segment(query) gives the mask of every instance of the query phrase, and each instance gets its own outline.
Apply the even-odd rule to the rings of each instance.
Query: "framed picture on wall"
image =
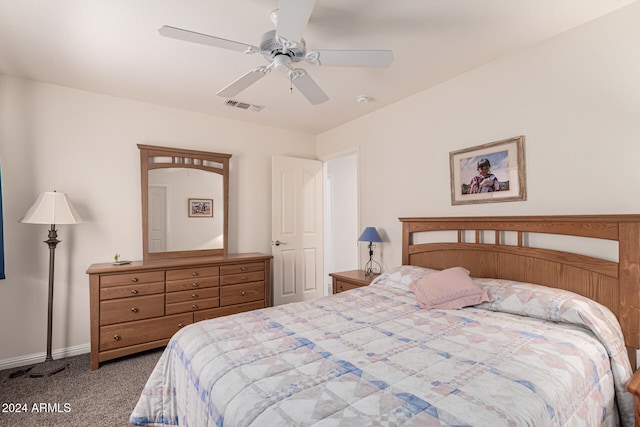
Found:
[[[455,205],[526,200],[524,141],[524,136],[515,137],[451,152],[450,159],[451,203]]]
[[[213,199],[188,198],[188,217],[213,217]]]

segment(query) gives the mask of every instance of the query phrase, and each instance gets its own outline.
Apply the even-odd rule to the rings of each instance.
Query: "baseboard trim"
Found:
[[[43,362],[47,354],[43,352],[44,353],[32,354],[8,359],[0,360],[0,370],[3,370],[32,365]],[[75,356],[87,353],[90,353],[90,344],[84,344],[75,346],[52,351],[52,356],[55,360],[67,357]]]

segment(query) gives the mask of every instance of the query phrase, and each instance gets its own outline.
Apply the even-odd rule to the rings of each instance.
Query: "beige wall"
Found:
[[[70,349],[71,353],[89,351],[89,333],[88,281],[85,271],[91,263],[110,261],[117,251],[125,259],[141,259],[140,177],[138,143],[161,145],[231,153],[230,235],[229,248],[231,252],[270,252],[271,155],[278,154],[315,159],[315,136],[258,126],[41,83],[0,76],[0,147],[4,208],[6,280],[0,282],[0,367],[13,365],[11,360],[44,353],[46,345],[48,250],[43,242],[47,237],[47,226],[19,224],[19,220],[41,192],[54,190],[67,192],[86,222],[76,226],[58,225],[59,244],[56,251],[53,349]]]
[[[378,247],[383,259],[383,267],[388,268],[401,262],[401,225],[396,218],[404,216],[420,216],[621,213],[640,213],[640,201],[635,195],[640,179],[640,54],[638,46],[640,38],[640,2],[548,41],[480,68],[321,135],[318,139],[318,154],[321,158],[357,145],[360,157],[360,223],[379,227],[389,240]],[[449,152],[518,135],[526,135],[526,169],[528,201],[452,206],[450,200]]]

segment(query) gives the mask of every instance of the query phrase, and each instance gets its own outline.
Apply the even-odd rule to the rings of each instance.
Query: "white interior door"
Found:
[[[148,185],[149,193],[148,202],[149,216],[149,225],[148,236],[149,240],[148,244],[149,252],[165,252],[167,249],[167,188],[163,186]]]
[[[313,160],[281,156],[272,156],[272,246],[274,259],[273,266],[273,283],[274,305],[313,299],[323,295],[323,269],[322,260],[323,252],[322,207],[323,196],[322,191],[322,162]]]

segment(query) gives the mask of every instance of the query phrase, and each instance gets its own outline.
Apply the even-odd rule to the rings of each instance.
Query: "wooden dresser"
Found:
[[[256,253],[231,255],[144,261],[137,261],[124,265],[114,265],[110,263],[92,264],[87,271],[90,285],[91,349],[91,370],[98,369],[101,362],[146,350],[166,345],[173,334],[186,325],[202,320],[271,306],[270,267],[271,255]]]

